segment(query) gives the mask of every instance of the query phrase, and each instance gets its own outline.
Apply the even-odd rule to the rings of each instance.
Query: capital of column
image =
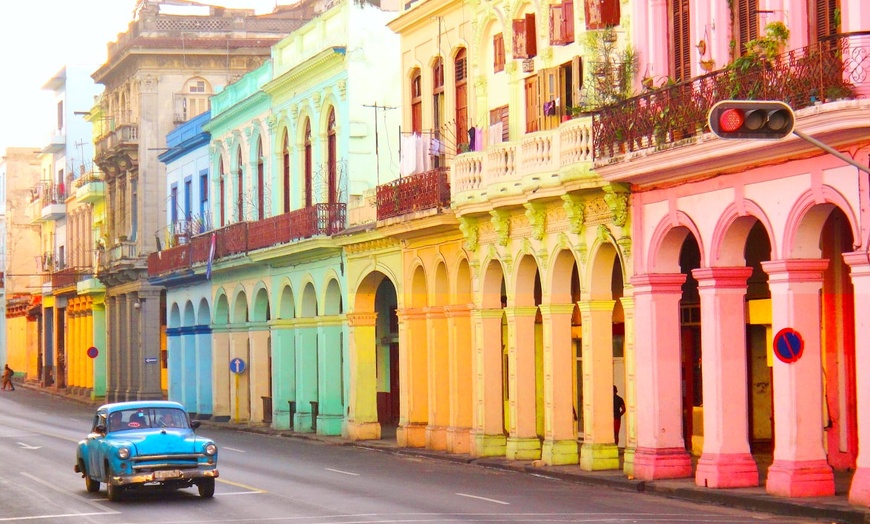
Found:
[[[573,314],[574,304],[551,304],[549,305],[541,305],[540,308],[542,316],[569,315]]]
[[[586,300],[578,302],[578,307],[582,313],[603,312],[601,311],[609,312],[613,311],[616,300]]]
[[[504,308],[504,311],[508,318],[533,317],[537,314],[538,307],[534,306],[509,306]]]
[[[449,318],[456,318],[469,317],[473,309],[473,304],[461,304],[459,305],[448,305],[444,307],[446,313]]]
[[[634,296],[657,293],[682,293],[682,286],[685,282],[687,277],[682,273],[652,273],[633,276],[630,280],[634,290]]]
[[[367,312],[365,313],[348,313],[346,316],[349,327],[368,326],[376,326],[377,314],[376,312]]]
[[[828,266],[828,260],[824,259],[781,259],[761,262],[762,269],[769,275],[769,281],[771,284],[775,282],[805,282],[809,283],[822,281],[824,272]]]
[[[496,318],[500,319],[504,313],[503,309],[499,308],[495,309],[475,309],[471,311],[473,318],[478,319],[491,319]]]
[[[405,321],[418,320],[425,320],[427,317],[427,307],[421,308],[409,308],[397,309],[396,313],[399,320]]]
[[[852,276],[870,276],[870,253],[863,251],[858,252],[844,253],[842,254],[845,263],[850,266]]]
[[[721,289],[725,288],[738,289],[745,289],[747,285],[747,280],[752,275],[753,268],[745,266],[737,267],[717,267],[697,268],[692,270],[692,275],[698,282],[700,288],[712,288]]]

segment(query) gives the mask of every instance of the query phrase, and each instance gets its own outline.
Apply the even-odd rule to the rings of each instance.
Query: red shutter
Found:
[[[758,0],[736,0],[732,8],[737,10],[734,17],[736,25],[735,29],[737,34],[738,52],[740,56],[746,53],[746,43],[758,37]]]
[[[513,54],[514,58],[528,58],[526,47],[526,27],[525,29],[526,22],[524,19],[512,20],[513,26]]]
[[[591,30],[602,29],[619,25],[620,19],[620,9],[619,0],[585,0],[586,29]]]
[[[673,78],[678,81],[686,80],[691,78],[691,51],[689,38],[690,24],[689,0],[671,0],[670,26],[671,32],[671,73]]]
[[[575,38],[574,31],[574,5],[573,0],[564,0],[562,6],[562,10],[564,33],[563,31],[564,39],[564,44],[573,43]]]
[[[525,15],[526,37],[526,45],[527,57],[531,58],[536,56],[536,32],[535,15],[530,13]]]

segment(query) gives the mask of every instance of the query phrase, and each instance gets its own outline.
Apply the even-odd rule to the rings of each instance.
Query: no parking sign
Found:
[[[800,359],[802,355],[804,344],[803,340],[800,334],[792,328],[784,328],[775,335],[773,341],[773,349],[775,354],[779,360],[785,363],[793,363]]]

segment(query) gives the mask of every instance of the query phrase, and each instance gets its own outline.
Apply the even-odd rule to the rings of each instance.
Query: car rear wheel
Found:
[[[95,480],[88,476],[87,472],[85,472],[85,476],[84,478],[87,492],[94,493],[99,491],[100,487],[100,482]]]
[[[200,497],[205,498],[212,498],[214,494],[215,490],[215,478],[204,478],[197,481],[197,486]]]

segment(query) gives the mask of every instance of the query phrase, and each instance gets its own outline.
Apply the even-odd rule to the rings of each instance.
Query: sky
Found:
[[[89,66],[95,71],[107,59],[107,44],[116,40],[118,33],[126,31],[138,0],[0,0],[0,69],[3,73],[0,83],[0,156],[10,147],[30,147],[41,150],[55,126],[54,113],[55,109],[50,92],[42,89],[46,82],[65,66],[75,64]],[[235,8],[254,8],[257,14],[266,14],[274,9],[277,0],[198,0],[202,3]]]

